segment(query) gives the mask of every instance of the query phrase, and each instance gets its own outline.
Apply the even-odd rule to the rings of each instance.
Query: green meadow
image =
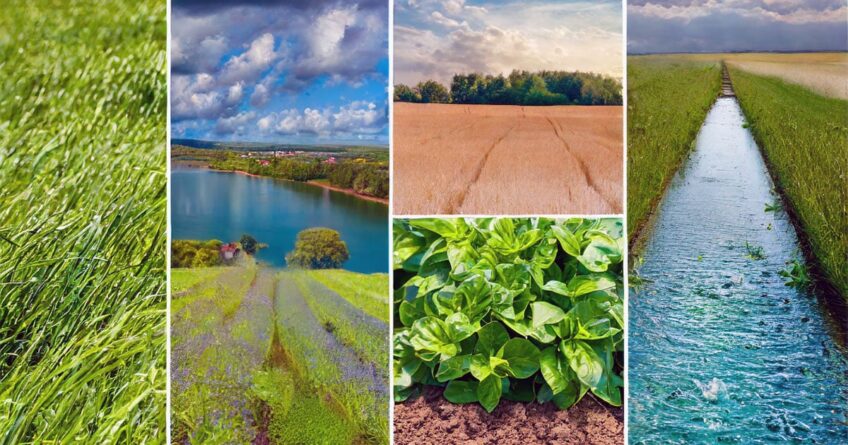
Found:
[[[0,443],[165,443],[166,198],[166,1],[5,1],[0,16],[0,162],[0,412]]]

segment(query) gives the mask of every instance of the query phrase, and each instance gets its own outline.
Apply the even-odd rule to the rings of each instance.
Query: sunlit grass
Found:
[[[1,443],[163,443],[165,439],[165,277],[166,181],[165,174],[166,100],[166,2],[155,0],[135,2],[101,1],[4,1],[0,21],[0,169],[0,419]]]
[[[637,56],[628,58],[628,112],[627,116],[628,198],[627,216],[628,232],[631,237],[643,226],[658,203],[666,186],[686,157],[693,149],[696,136],[707,114],[719,91],[721,70],[718,61],[702,61],[683,56]]]
[[[366,275],[339,269],[330,270],[314,270],[309,272],[312,278],[326,286],[371,316],[387,322],[389,317],[388,287],[388,275],[379,273]]]
[[[770,169],[797,215],[815,257],[820,262],[829,281],[834,284],[844,298],[848,299],[848,172],[848,101],[821,96],[803,87],[772,77],[766,77],[745,72],[730,65],[732,79],[737,97],[749,123],[749,127],[766,157]]]

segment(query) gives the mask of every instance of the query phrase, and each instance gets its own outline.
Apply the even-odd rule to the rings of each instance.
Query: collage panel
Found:
[[[0,279],[0,443],[164,443],[166,434],[166,217],[167,9],[165,0],[146,0],[130,3],[109,0],[65,3],[40,0],[4,2],[0,16]]]
[[[394,219],[393,226],[393,348],[394,444],[482,443],[529,444],[568,443],[624,444],[624,262],[626,247],[622,218],[508,217]]]
[[[201,2],[174,0],[172,13],[171,268],[171,441],[182,444],[389,444],[389,414],[389,226],[388,71],[388,3],[376,2]]]
[[[679,20],[656,13],[670,7],[663,2],[648,1],[628,8],[628,226],[634,270],[630,274],[628,361],[629,391],[629,443],[845,443],[848,433],[848,316],[846,311],[848,244],[848,219],[845,214],[848,159],[848,94],[848,55],[844,52],[848,32],[844,4],[841,16],[824,3],[797,10],[763,2],[762,9],[733,10],[728,4],[707,12],[693,5],[682,5],[676,13],[696,16],[685,29],[677,27]]]
[[[531,2],[493,0],[462,2],[396,2],[394,10],[393,213],[399,215],[434,215],[623,214],[623,121],[622,92],[623,69],[622,2],[602,1],[591,4],[540,0]]]

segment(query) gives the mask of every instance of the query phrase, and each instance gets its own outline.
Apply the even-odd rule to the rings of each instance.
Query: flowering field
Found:
[[[382,305],[387,306],[388,277],[384,274],[365,275],[339,270],[314,272],[298,271],[281,272],[255,266],[175,270],[171,278],[175,296],[172,305],[172,368],[173,442],[178,443],[388,443],[388,384],[387,367],[388,329],[386,321],[369,315],[382,291]]]

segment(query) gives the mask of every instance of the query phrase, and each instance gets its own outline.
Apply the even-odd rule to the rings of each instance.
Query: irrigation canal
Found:
[[[636,270],[647,284],[629,295],[629,436],[631,444],[704,443],[846,443],[848,439],[848,366],[845,352],[833,339],[830,322],[814,296],[784,285],[784,279],[778,273],[789,259],[802,258],[795,230],[783,210],[765,211],[766,204],[780,204],[758,148],[748,129],[726,73],[724,86],[699,133],[694,152],[674,178],[660,207],[642,254],[644,261]]]

